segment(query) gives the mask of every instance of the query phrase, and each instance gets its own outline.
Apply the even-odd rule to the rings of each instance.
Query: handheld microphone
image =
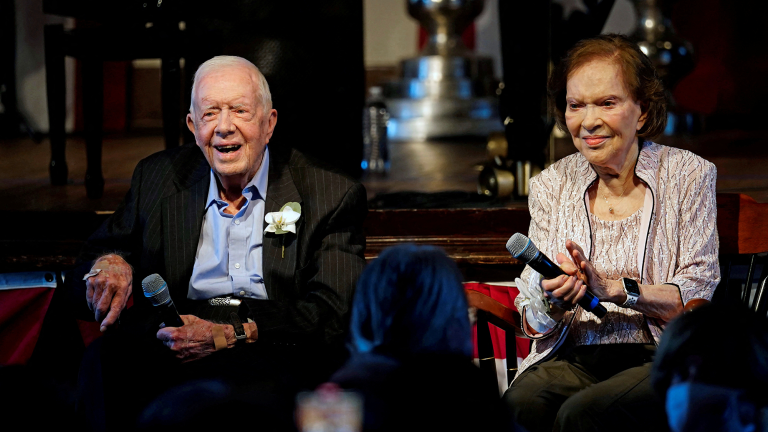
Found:
[[[545,255],[539,251],[535,244],[526,236],[520,233],[515,233],[509,240],[506,245],[507,250],[517,259],[521,259],[533,269],[540,273],[545,279],[552,279],[565,274],[562,269],[553,262]],[[600,318],[604,317],[607,311],[605,307],[601,305],[598,298],[596,297],[587,289],[583,297],[579,300],[578,304],[586,310],[591,312]]]
[[[160,307],[161,315],[165,326],[176,327],[180,327],[184,325],[172,300],[166,283],[159,274],[152,274],[142,280],[142,287],[145,297],[149,299],[153,306]]]

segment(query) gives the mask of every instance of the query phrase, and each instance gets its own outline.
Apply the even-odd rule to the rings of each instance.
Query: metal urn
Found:
[[[667,89],[672,89],[679,80],[690,72],[694,65],[691,45],[677,35],[672,26],[671,20],[663,14],[657,0],[636,0],[635,5],[638,17],[637,30],[630,36],[651,60],[664,83]]]
[[[428,33],[428,39],[419,56],[402,61],[400,79],[384,85],[384,98],[390,114],[388,134],[390,139],[398,141],[419,141],[434,138],[465,136],[487,136],[490,132],[503,130],[498,113],[498,102],[496,93],[498,82],[493,75],[493,63],[491,58],[474,55],[463,43],[461,37],[462,33],[483,10],[484,0],[406,0],[408,10],[411,16],[418,20]]]

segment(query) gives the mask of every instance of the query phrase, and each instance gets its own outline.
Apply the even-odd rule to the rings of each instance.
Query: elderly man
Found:
[[[89,239],[80,258],[83,263],[71,276],[84,313],[96,318],[106,335],[100,356],[105,365],[103,388],[110,395],[108,371],[121,368],[106,365],[111,358],[139,362],[174,356],[189,364],[204,359],[205,368],[226,368],[229,374],[244,376],[241,368],[276,353],[295,358],[287,346],[322,356],[343,341],[354,284],[363,267],[365,242],[361,227],[367,210],[364,186],[311,161],[297,152],[268,148],[277,120],[266,80],[255,66],[243,58],[223,56],[206,61],[195,74],[187,125],[194,134],[197,147],[190,145],[157,153],[138,163],[128,195],[113,216]],[[157,330],[162,318],[142,293],[141,280],[156,273],[164,279],[185,325]],[[274,362],[249,369],[246,376],[269,374]],[[280,213],[286,206],[291,207],[291,226],[279,226]],[[134,306],[126,308],[131,297]]]

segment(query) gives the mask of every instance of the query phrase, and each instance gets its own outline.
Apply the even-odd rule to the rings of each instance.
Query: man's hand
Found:
[[[217,324],[204,320],[192,315],[180,315],[181,318],[184,323],[183,327],[164,327],[158,331],[156,337],[163,342],[164,345],[176,353],[176,357],[186,362],[196,360],[204,357],[216,351],[213,335],[213,327]],[[225,337],[227,333],[225,329]]]
[[[100,331],[104,332],[117,321],[132,292],[132,280],[133,274],[131,266],[119,255],[111,254],[97,258],[91,270],[101,269],[99,274],[86,278],[86,298],[89,309],[93,311],[97,322],[100,322]]]
[[[235,346],[236,340],[233,326],[226,324],[218,324],[190,315],[180,315],[184,323],[183,327],[164,327],[158,331],[156,337],[160,340],[170,349],[176,353],[176,357],[185,362],[196,360],[207,356],[216,351],[213,334],[213,327],[220,325],[223,329],[228,348]],[[255,323],[243,323],[247,338],[245,342],[255,342],[258,337]]]

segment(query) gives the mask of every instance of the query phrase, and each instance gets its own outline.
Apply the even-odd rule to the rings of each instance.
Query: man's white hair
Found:
[[[202,63],[197,70],[194,75],[191,94],[190,112],[194,114],[194,106],[196,98],[196,87],[197,83],[202,77],[211,72],[231,67],[245,67],[251,69],[256,78],[257,89],[256,90],[256,97],[260,99],[265,116],[272,108],[272,101],[269,86],[264,76],[254,64],[246,59],[236,56],[216,56]]]

